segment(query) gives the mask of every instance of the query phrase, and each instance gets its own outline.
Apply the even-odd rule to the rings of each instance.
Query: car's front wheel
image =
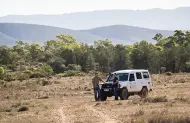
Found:
[[[120,96],[121,100],[127,100],[129,98],[129,94],[126,88],[123,88],[120,93]]]
[[[104,92],[104,91],[101,90],[100,95],[100,100],[102,101],[106,101],[107,100],[107,96]]]

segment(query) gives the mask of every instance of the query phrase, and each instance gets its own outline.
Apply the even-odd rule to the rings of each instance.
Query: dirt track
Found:
[[[189,116],[190,104],[189,92],[190,88],[190,75],[182,76],[175,76],[169,77],[161,76],[156,76],[153,78],[154,86],[154,90],[148,95],[152,99],[159,97],[155,102],[149,102],[145,103],[141,101],[139,97],[137,96],[130,97],[128,101],[113,101],[114,97],[108,99],[108,101],[102,102],[94,102],[93,92],[91,89],[91,77],[78,77],[57,79],[55,78],[52,79],[50,84],[46,86],[42,86],[33,82],[37,80],[31,80],[30,83],[22,82],[15,82],[9,83],[6,88],[1,86],[0,91],[1,95],[0,100],[0,123],[67,123],[129,123],[134,122],[137,120],[145,121],[152,116],[156,118],[158,116],[167,115],[171,117],[176,115]],[[29,111],[19,112],[18,113],[18,109],[23,106],[29,107]],[[167,100],[163,101],[165,99],[165,95]]]
[[[97,109],[96,106],[100,103],[96,103],[92,101],[85,102],[84,97],[75,97],[72,99],[63,99],[63,102],[60,104],[64,106],[59,107],[58,111],[59,113],[60,119],[60,123],[73,123],[86,122],[90,123],[94,122],[105,123],[123,123],[120,121],[115,119],[113,115],[110,114],[112,113],[102,109]],[[91,97],[89,98],[90,100],[91,98]],[[89,97],[85,97],[87,98]]]

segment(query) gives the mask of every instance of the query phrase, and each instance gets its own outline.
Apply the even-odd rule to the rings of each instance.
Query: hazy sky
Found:
[[[190,6],[190,0],[0,0],[0,16],[11,15],[18,15],[39,14],[58,14],[75,12],[86,11],[98,10],[115,9],[134,9],[132,10],[141,9],[162,8],[168,9],[180,7],[185,6]]]

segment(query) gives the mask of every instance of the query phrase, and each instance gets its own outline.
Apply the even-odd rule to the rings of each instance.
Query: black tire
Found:
[[[106,101],[107,99],[107,95],[105,95],[104,91],[101,91],[100,94],[100,101]]]
[[[142,98],[146,98],[148,95],[148,91],[147,87],[143,87],[140,93],[140,97]]]
[[[120,99],[123,100],[127,100],[129,98],[129,94],[127,89],[125,88],[123,88],[120,93]]]

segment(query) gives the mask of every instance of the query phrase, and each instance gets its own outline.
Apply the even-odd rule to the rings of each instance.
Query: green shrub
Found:
[[[56,74],[56,77],[64,77],[64,73],[59,73],[61,74]]]
[[[17,69],[17,65],[15,64],[11,64],[7,66],[7,68],[13,71],[16,71]]]
[[[4,74],[4,68],[2,67],[0,67],[0,76]]]
[[[33,72],[30,76],[29,78],[41,78],[46,77],[43,73],[37,72]]]
[[[29,79],[29,75],[25,73],[21,73],[17,75],[16,78],[18,80],[22,82],[24,80],[25,80]]]
[[[67,66],[67,70],[80,71],[81,71],[81,66],[79,65],[74,64],[70,64]]]
[[[2,67],[0,67],[0,79],[3,79],[4,72],[4,68]]]
[[[4,80],[0,80],[0,85],[3,85],[5,81]]]
[[[32,71],[30,70],[25,70],[23,73],[30,75],[32,74]]]
[[[54,72],[50,65],[45,64],[42,66],[41,67],[39,70],[39,72],[43,73],[45,76],[50,76],[54,74]]]
[[[78,76],[84,76],[86,74],[79,72],[81,71],[77,71],[70,70],[66,71],[63,73],[57,74],[56,77],[65,77]]]
[[[4,74],[3,79],[3,80],[8,82],[15,81],[16,80],[16,76],[15,73],[11,73],[13,72]]]
[[[69,70],[64,72],[64,77],[76,76],[81,72],[77,71]]]
[[[172,72],[167,72],[165,73],[167,76],[171,76],[172,74]]]

